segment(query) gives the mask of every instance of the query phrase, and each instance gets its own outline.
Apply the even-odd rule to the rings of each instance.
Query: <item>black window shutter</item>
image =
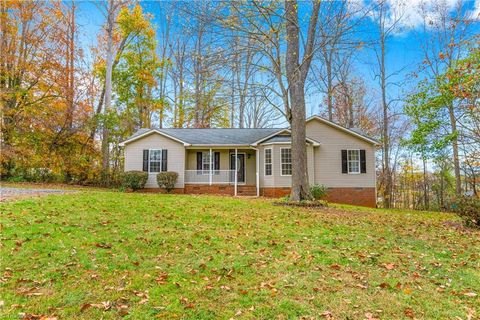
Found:
[[[143,150],[143,170],[144,172],[148,172],[148,168],[149,154],[149,150]]]
[[[361,173],[366,173],[366,154],[365,150],[360,150],[360,159]]]
[[[342,162],[342,173],[348,173],[347,158],[347,150],[341,150]]]
[[[167,149],[163,149],[162,152],[162,166],[161,171],[168,171],[167,165],[168,161],[168,151]]]
[[[220,152],[214,152],[214,170],[220,170]]]
[[[197,152],[197,170],[202,170],[202,152]]]

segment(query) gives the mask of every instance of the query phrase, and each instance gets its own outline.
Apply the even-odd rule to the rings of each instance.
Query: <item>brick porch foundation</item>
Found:
[[[327,195],[324,199],[330,202],[363,206],[370,207],[376,207],[376,195],[375,188],[328,188]],[[278,188],[260,188],[260,195],[265,197],[269,197],[276,198],[285,196],[290,194],[290,187],[280,187]]]
[[[184,193],[189,194],[209,194],[230,195],[234,195],[234,185],[219,185],[215,184],[211,185],[185,184]],[[237,195],[242,196],[256,196],[256,185],[237,185]]]

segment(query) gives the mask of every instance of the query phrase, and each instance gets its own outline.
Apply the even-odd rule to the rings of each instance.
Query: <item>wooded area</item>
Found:
[[[421,27],[411,28],[405,22],[405,4],[394,6],[391,1],[381,0],[369,3],[326,1],[252,1],[144,2],[107,0],[95,3],[94,10],[104,18],[103,26],[96,35],[97,45],[90,47],[84,42],[86,27],[78,22],[80,3],[73,1],[0,1],[0,100],[2,113],[1,144],[1,175],[4,180],[72,183],[113,186],[122,167],[122,150],[119,143],[138,129],[144,127],[206,128],[292,126],[293,199],[308,198],[305,149],[299,141],[305,141],[305,115],[315,113],[346,127],[359,129],[382,142],[378,152],[377,176],[379,200],[384,207],[442,210],[449,208],[460,195],[480,195],[480,39],[478,35],[478,16],[471,7],[472,3],[460,1],[452,8],[443,1],[428,1],[416,8]],[[408,65],[394,68],[389,62],[394,42],[406,32],[417,34],[420,59]],[[374,76],[369,83],[361,72],[366,66]]]

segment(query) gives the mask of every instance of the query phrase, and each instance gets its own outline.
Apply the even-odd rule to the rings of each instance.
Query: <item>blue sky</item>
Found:
[[[399,73],[390,80],[394,82],[401,82],[402,86],[397,86],[389,88],[391,96],[399,96],[402,92],[407,92],[415,85],[415,81],[404,82],[410,72],[417,71],[422,58],[422,51],[419,45],[419,41],[429,34],[423,34],[419,31],[421,22],[418,13],[418,6],[420,2],[427,3],[426,9],[435,0],[411,0],[407,1],[393,0],[388,0],[391,6],[392,14],[400,11],[403,17],[401,24],[403,31],[396,34],[389,39],[387,49],[387,73]],[[78,1],[77,20],[81,26],[80,41],[87,55],[90,47],[95,46],[97,41],[97,36],[104,22],[104,18],[98,3],[90,1]],[[355,64],[354,71],[357,76],[363,79],[372,95],[377,95],[378,82],[375,78],[375,59],[372,49],[364,48],[358,52],[359,59]],[[317,93],[311,92],[307,98],[307,110],[309,114],[318,112],[318,105],[322,103],[322,97]],[[141,2],[145,12],[151,13],[154,17],[154,23],[159,23],[163,18],[158,11],[158,3],[154,1]],[[465,9],[476,15],[480,12],[480,0],[466,2]],[[447,7],[453,11],[457,0],[439,0]],[[366,33],[373,33],[374,26],[371,21],[367,21],[365,28]],[[362,2],[368,0],[353,0],[357,2]],[[474,30],[478,31],[478,26],[473,26]],[[432,15],[431,19],[437,18]]]

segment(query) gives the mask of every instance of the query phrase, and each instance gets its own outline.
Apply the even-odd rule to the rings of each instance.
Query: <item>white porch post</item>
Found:
[[[255,149],[256,159],[256,194],[258,198],[260,196],[260,192],[259,179],[260,181],[259,174],[259,150],[257,149]]]
[[[238,150],[236,147],[235,152],[235,173],[234,191],[234,196],[237,196],[237,189],[238,171]]]
[[[213,161],[212,156],[212,150],[210,147],[209,152],[209,157],[210,161],[209,168],[209,185],[212,185],[212,165]]]

